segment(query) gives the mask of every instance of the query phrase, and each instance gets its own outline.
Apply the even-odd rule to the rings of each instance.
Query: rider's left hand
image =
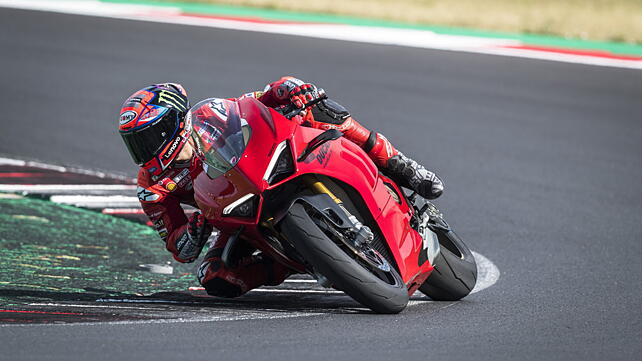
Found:
[[[285,76],[267,86],[265,92],[258,99],[260,102],[269,107],[275,108],[281,106],[294,105],[297,109],[302,109],[307,103],[320,97],[319,91],[318,91],[316,86],[310,83],[307,83],[300,79],[290,76]]]

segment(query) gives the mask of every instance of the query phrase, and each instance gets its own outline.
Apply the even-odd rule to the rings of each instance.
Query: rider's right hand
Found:
[[[177,258],[183,262],[192,262],[197,259],[213,230],[212,224],[211,226],[205,217],[201,213],[197,211],[190,218],[188,223],[187,232],[177,241],[176,246],[178,253]]]

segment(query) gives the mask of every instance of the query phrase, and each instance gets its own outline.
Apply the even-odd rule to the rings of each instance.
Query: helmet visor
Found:
[[[126,146],[135,163],[140,166],[157,156],[159,151],[171,141],[176,135],[179,125],[178,113],[172,109],[164,116],[154,121],[149,125],[137,130],[120,133]]]

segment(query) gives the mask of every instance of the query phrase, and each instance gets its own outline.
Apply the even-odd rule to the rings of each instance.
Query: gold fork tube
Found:
[[[304,177],[305,183],[314,191],[319,194],[326,194],[332,198],[337,204],[342,205],[342,200],[337,197],[320,181],[316,177],[312,175],[308,175]]]

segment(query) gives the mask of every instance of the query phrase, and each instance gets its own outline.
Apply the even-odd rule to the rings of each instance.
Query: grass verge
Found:
[[[340,0],[308,1],[266,0],[158,0],[162,2],[204,3],[254,7],[268,9],[360,17],[420,25],[432,25],[456,27],[515,33],[552,35],[568,38],[599,41],[625,42],[635,44],[642,44],[642,0],[488,0],[484,1],[472,0]]]
[[[140,269],[138,265],[144,263],[161,264],[171,259],[157,233],[149,227],[95,212],[38,199],[0,196],[0,270],[0,305],[12,302],[10,295],[19,291],[36,291],[51,294],[73,293],[120,294],[149,294],[162,291],[184,291],[190,286],[199,285],[191,270],[195,265],[175,265],[174,275],[153,274]]]

